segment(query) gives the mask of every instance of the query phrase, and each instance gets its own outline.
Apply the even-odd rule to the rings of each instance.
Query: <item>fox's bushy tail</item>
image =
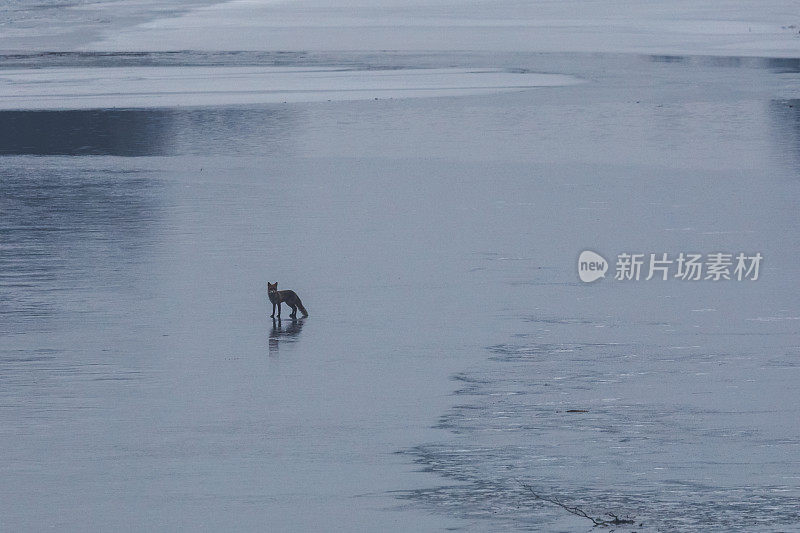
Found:
[[[297,306],[301,312],[303,316],[304,317],[308,317],[308,313],[298,296],[297,301]]]

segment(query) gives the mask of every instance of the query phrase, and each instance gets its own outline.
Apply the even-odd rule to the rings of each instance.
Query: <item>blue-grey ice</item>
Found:
[[[451,2],[446,0],[161,2],[150,0],[63,3],[16,0],[0,10],[0,531],[589,531],[593,523],[564,507],[576,507],[597,518],[635,516],[621,531],[792,531],[800,524],[799,301],[800,39],[796,6],[790,1]],[[618,254],[761,253],[760,278],[753,280],[614,280]],[[311,316],[272,322],[266,282],[297,291]],[[604,278],[585,283],[578,278],[578,258],[587,249],[609,262]]]

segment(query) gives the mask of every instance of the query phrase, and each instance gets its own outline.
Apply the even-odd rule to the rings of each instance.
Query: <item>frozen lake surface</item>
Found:
[[[791,531],[800,524],[800,402],[799,267],[800,60],[787,58],[523,51],[427,51],[422,38],[407,52],[268,51],[91,52],[103,40],[58,53],[10,52],[0,57],[0,356],[0,530],[354,530],[585,531],[593,524],[530,492],[601,515],[636,515],[631,531]],[[576,257],[589,248],[612,260],[620,253],[759,252],[765,257],[758,281],[680,281],[578,281]],[[266,281],[297,291],[311,315],[306,319],[271,321]],[[208,20],[210,8],[131,26],[119,40],[154,38],[151,30]],[[51,42],[18,23],[2,43]],[[243,1],[225,11],[231,46]],[[503,26],[474,7],[463,17]],[[773,16],[738,10],[728,18],[740,21]]]

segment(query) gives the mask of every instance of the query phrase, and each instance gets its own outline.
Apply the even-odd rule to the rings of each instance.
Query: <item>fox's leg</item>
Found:
[[[276,305],[274,302],[272,305],[273,309],[272,313],[271,318],[275,318],[275,311]]]
[[[277,305],[277,315],[280,320],[281,314],[281,306],[282,302],[278,302]]]
[[[292,304],[289,304],[292,310],[292,312],[290,315],[291,318],[296,318],[297,309],[296,305]]]

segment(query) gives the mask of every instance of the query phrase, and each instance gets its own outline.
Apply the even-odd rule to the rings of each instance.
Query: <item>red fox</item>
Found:
[[[273,306],[273,313],[270,318],[275,318],[275,310],[277,305],[277,316],[280,320],[281,312],[281,304],[285,303],[292,308],[292,312],[289,316],[294,319],[296,317],[297,309],[299,308],[303,315],[303,317],[308,317],[308,312],[304,307],[300,299],[294,291],[290,290],[277,291],[277,281],[273,284],[268,282],[268,296]]]

